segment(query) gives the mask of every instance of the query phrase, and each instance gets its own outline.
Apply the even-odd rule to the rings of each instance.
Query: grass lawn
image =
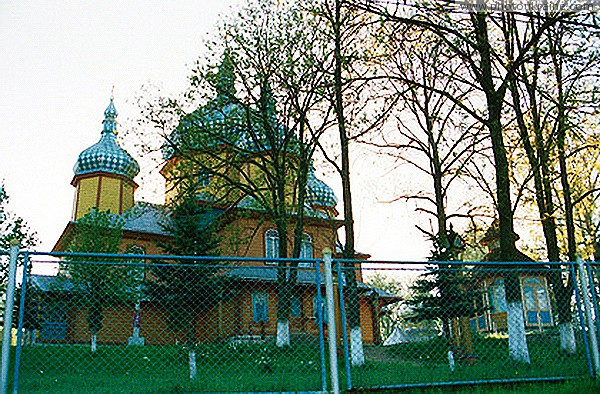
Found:
[[[318,348],[297,346],[284,352],[274,346],[262,345],[250,345],[234,347],[223,345],[197,346],[197,379],[190,383],[187,351],[180,346],[149,346],[137,347],[115,346],[100,346],[95,355],[90,352],[89,346],[79,345],[39,345],[24,348],[20,370],[19,391],[29,393],[43,393],[82,392],[105,393],[125,392],[130,393],[200,392],[213,391],[252,391],[319,390],[321,386]]]
[[[180,346],[100,346],[94,355],[88,345],[37,345],[23,347],[20,372],[19,391],[25,393],[63,393],[74,392],[113,393],[117,392],[142,393],[236,391],[319,391],[321,387],[320,355],[318,345],[295,345],[285,349],[280,349],[271,344],[252,344],[240,345],[215,344],[197,346],[198,378],[192,382],[189,378],[187,350]],[[532,363],[528,365],[520,365],[508,361],[507,338],[474,337],[476,360],[471,364],[457,364],[454,372],[449,369],[444,339],[437,338],[424,342],[397,345],[389,348],[367,347],[368,361],[364,366],[352,369],[352,381],[355,388],[368,388],[412,384],[477,381],[499,379],[516,379],[589,376],[585,355],[581,345],[577,354],[570,357],[557,353],[557,338],[551,335],[530,335],[528,341]],[[524,384],[517,386],[519,392],[539,392],[541,386],[545,392],[600,392],[595,381],[580,380],[577,391],[568,391],[572,384]],[[513,386],[476,386],[465,391],[464,386],[456,386],[430,389],[424,392],[515,392]],[[341,385],[345,389],[344,363],[340,356]],[[507,387],[507,391],[490,391]]]
[[[559,352],[559,343],[556,335],[546,333],[528,335],[528,342],[531,364],[521,364],[511,361],[508,356],[508,343],[506,337],[486,337],[477,335],[473,337],[475,358],[472,363],[456,363],[454,372],[449,367],[445,338],[436,338],[429,341],[401,344],[380,350],[379,361],[369,361],[362,367],[352,369],[353,387],[370,387],[443,382],[465,382],[485,380],[542,378],[567,377],[585,377],[589,374],[584,347],[579,342],[578,351],[575,355],[566,355]]]

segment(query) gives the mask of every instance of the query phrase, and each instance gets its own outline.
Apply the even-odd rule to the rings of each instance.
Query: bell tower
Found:
[[[97,143],[81,152],[74,167],[74,177],[71,184],[76,187],[72,220],[78,220],[93,208],[104,211],[108,210],[112,213],[121,214],[134,206],[134,195],[137,185],[133,180],[140,170],[138,163],[120,146],[117,140],[117,114],[112,95],[110,101],[104,113],[103,128],[100,139]]]

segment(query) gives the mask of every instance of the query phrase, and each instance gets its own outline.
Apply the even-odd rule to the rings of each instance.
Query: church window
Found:
[[[304,233],[302,241],[300,254],[300,258],[307,259],[313,259],[313,244],[312,239],[309,234]],[[312,267],[313,264],[310,262],[301,262],[298,267],[303,267],[308,268]]]
[[[265,257],[270,258],[279,258],[279,236],[277,231],[273,229],[268,229],[265,234]],[[276,262],[270,262],[273,264]]]
[[[529,277],[524,279],[522,284],[527,324],[538,326],[544,324],[551,324],[550,305],[545,285],[542,279],[543,278]]]
[[[253,322],[268,322],[268,296],[266,291],[254,291],[252,296],[253,308]]]

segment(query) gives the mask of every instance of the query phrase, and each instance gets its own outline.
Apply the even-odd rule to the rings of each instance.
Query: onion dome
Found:
[[[116,121],[117,113],[112,96],[110,102],[104,113],[103,129],[100,140],[95,144],[81,152],[74,167],[74,172],[76,176],[96,172],[105,172],[124,176],[132,180],[139,173],[140,169],[138,163],[122,148],[119,145],[116,138]]]
[[[331,187],[330,187],[324,182],[317,178],[314,172],[314,168],[311,168],[308,174],[307,185],[307,201],[311,206],[330,207],[335,207],[337,203],[337,199]]]

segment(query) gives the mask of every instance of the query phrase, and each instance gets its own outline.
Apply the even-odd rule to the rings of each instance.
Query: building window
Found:
[[[507,312],[507,307],[505,293],[504,283],[503,279],[497,279],[489,286],[488,291],[491,309],[492,312]]]
[[[320,303],[321,311],[321,316],[325,325],[327,322],[327,310],[326,299],[322,297],[316,296],[313,299],[313,316],[317,324],[319,321],[319,305]]]
[[[266,291],[254,291],[252,296],[253,310],[253,322],[268,322],[268,296]]]
[[[300,254],[300,258],[307,259],[313,259],[313,244],[312,239],[309,234],[304,233],[302,241]],[[310,268],[313,264],[310,262],[301,262],[298,267]]]
[[[207,169],[206,167],[201,167],[198,171],[197,177],[197,181],[198,187],[204,187],[209,186],[210,182],[210,174]]]
[[[265,257],[270,258],[279,258],[279,236],[277,231],[273,229],[268,229],[265,234]],[[275,262],[270,262],[271,264],[275,264]]]
[[[523,286],[524,304],[528,324],[537,326],[551,323],[550,305],[545,284],[542,278],[530,277],[523,280]]]
[[[292,296],[291,301],[291,317],[301,317],[301,305],[300,298],[297,296]]]

